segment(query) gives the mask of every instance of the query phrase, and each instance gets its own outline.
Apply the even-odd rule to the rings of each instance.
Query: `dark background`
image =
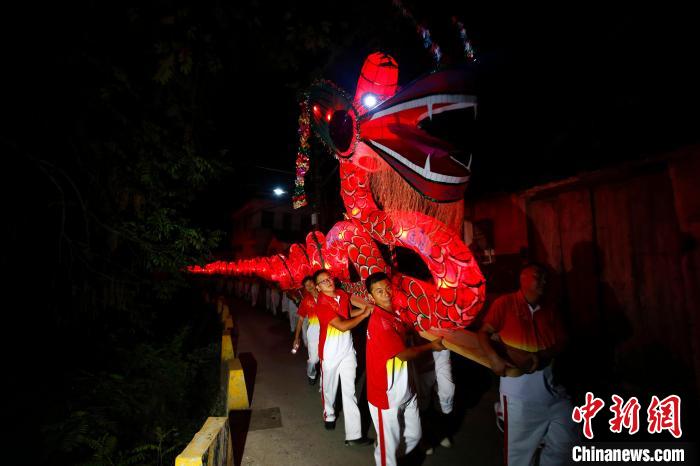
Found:
[[[219,154],[234,169],[199,196],[199,221],[223,224],[229,209],[254,193],[268,193],[273,183],[292,188],[296,145],[297,93],[315,77],[325,76],[352,92],[364,57],[377,48],[396,56],[404,84],[433,69],[432,57],[424,49],[412,22],[389,2],[301,2],[283,7],[249,1],[232,6],[215,1],[195,6],[174,2],[152,2],[139,7],[107,2],[84,2],[23,12],[18,21],[9,20],[13,32],[7,39],[6,74],[15,79],[5,87],[13,122],[7,129],[10,141],[26,141],[18,152],[28,152],[27,139],[39,152],[51,151],[51,158],[70,158],[70,149],[61,147],[68,126],[85,117],[86,96],[103,82],[109,67],[117,67],[139,84],[132,106],[144,107],[159,90],[152,80],[165,53],[156,52],[156,43],[172,41],[190,50],[194,61],[218,58],[221,68],[211,73],[200,72],[192,110],[200,126],[193,129],[203,152]],[[478,140],[474,142],[474,176],[470,194],[519,187],[630,158],[651,154],[697,139],[698,74],[693,63],[697,44],[692,15],[677,6],[614,6],[591,3],[577,7],[526,6],[508,7],[480,3],[404,2],[416,19],[428,27],[445,54],[443,65],[460,61],[457,34],[450,21],[452,14],[463,20],[477,53],[480,103]],[[186,32],[192,27],[211,37],[205,46],[200,35],[188,41]],[[152,109],[168,104],[156,98]],[[288,174],[259,168],[286,170]]]

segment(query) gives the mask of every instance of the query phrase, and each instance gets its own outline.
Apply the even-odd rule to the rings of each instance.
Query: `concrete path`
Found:
[[[237,353],[242,361],[250,383],[248,396],[252,398],[251,412],[232,414],[231,418],[233,434],[241,437],[236,453],[237,463],[247,466],[296,465],[320,466],[333,465],[373,465],[373,447],[345,447],[342,413],[338,419],[336,430],[327,432],[323,427],[321,397],[318,386],[308,385],[305,373],[306,350],[302,347],[296,356],[290,353],[292,338],[287,320],[273,317],[266,311],[253,309],[241,300],[233,300],[231,307],[237,333]],[[436,447],[433,455],[425,457],[420,464],[427,466],[448,465],[483,465],[492,466],[502,464],[502,436],[495,426],[493,404],[497,397],[497,380],[486,370],[456,355],[452,355],[454,376],[457,387],[455,410],[462,424],[453,437],[453,448]],[[366,406],[366,399],[363,395],[359,403],[368,429],[367,436],[376,438]],[[358,386],[365,384],[363,376],[358,378]],[[365,356],[358,351],[358,359]]]

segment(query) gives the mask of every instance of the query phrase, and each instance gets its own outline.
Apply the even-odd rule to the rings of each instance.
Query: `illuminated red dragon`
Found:
[[[191,272],[255,276],[278,283],[281,289],[300,288],[303,277],[321,268],[328,268],[350,291],[363,295],[363,280],[372,272],[383,271],[390,275],[396,287],[403,291],[404,304],[420,331],[432,328],[463,328],[469,325],[480,311],[485,297],[485,281],[471,252],[462,241],[459,231],[463,218],[463,195],[470,176],[469,168],[454,157],[455,149],[443,140],[430,135],[422,126],[435,115],[461,110],[475,112],[476,104],[468,71],[450,70],[434,72],[398,90],[398,66],[392,57],[382,53],[373,53],[364,63],[353,100],[330,82],[318,82],[308,90],[306,105],[311,127],[339,160],[340,192],[346,211],[346,219],[334,225],[326,236],[316,230],[308,234],[305,245],[293,244],[287,254],[232,262],[215,262],[202,267],[190,267]],[[377,244],[409,249],[422,258],[433,280],[425,281],[403,274],[386,263]],[[355,267],[361,282],[351,283],[350,267]]]

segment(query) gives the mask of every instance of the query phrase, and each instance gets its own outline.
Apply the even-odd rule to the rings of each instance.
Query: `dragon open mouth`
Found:
[[[444,71],[432,74],[414,83],[360,118],[360,137],[412,186],[426,197],[438,202],[449,202],[461,199],[470,177],[470,168],[453,156],[458,152],[452,145],[431,135],[421,127],[421,123],[439,114],[442,118],[445,114],[472,108],[476,114],[477,98],[465,92],[469,85],[465,73],[456,71]]]
[[[450,202],[462,199],[465,190],[470,177],[470,168],[454,156],[459,152],[452,144],[430,134],[423,126],[437,116],[441,119],[472,108],[470,115],[476,115],[477,99],[469,90],[473,87],[468,74],[461,70],[446,70],[428,75],[408,85],[401,91],[367,111],[359,107],[338,88],[327,82],[312,87],[309,96],[312,110],[311,120],[317,132],[330,148],[341,158],[363,158],[355,152],[359,144],[371,149],[417,191],[430,200],[437,202]],[[358,163],[366,169],[368,164]]]

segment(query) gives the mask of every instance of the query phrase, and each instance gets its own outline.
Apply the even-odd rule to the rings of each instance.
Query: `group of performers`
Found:
[[[413,332],[413,321],[402,306],[401,296],[385,273],[376,272],[365,279],[368,300],[342,291],[329,270],[322,269],[303,279],[303,288],[297,292],[285,292],[270,288],[270,303],[275,306],[288,299],[287,310],[293,335],[293,353],[301,348],[302,341],[307,350],[306,376],[310,385],[315,385],[319,379],[323,400],[323,421],[326,429],[333,430],[336,425],[335,402],[339,383],[341,390],[346,446],[376,445],[374,454],[377,465],[391,465],[421,444],[423,453],[432,454],[435,446],[451,447],[450,431],[442,430],[439,436],[422,442],[420,413],[430,407],[435,390],[439,398],[440,423],[450,423],[455,389],[450,358],[441,338],[428,342]],[[540,266],[531,264],[524,267],[520,274],[520,290],[501,296],[488,306],[478,333],[479,342],[489,360],[492,370],[501,377],[499,402],[495,405],[499,427],[504,433],[504,456],[507,464],[528,464],[537,456],[540,465],[564,464],[578,435],[571,417],[571,402],[564,389],[554,381],[551,363],[563,345],[564,335],[556,311],[542,301],[546,270]],[[363,436],[355,382],[357,362],[351,331],[366,320],[366,386],[369,411],[378,437],[376,442]],[[261,292],[255,284],[248,287],[248,295]],[[506,376],[512,368],[518,371],[518,377]]]
[[[333,430],[336,426],[335,402],[339,384],[341,389],[346,446],[370,446],[376,442],[361,433],[361,417],[355,390],[357,360],[351,331],[366,320],[366,380],[369,409],[378,437],[375,449],[375,458],[378,465],[396,464],[396,458],[409,453],[417,446],[422,437],[419,409],[426,410],[431,406],[434,392],[437,392],[441,423],[450,424],[455,389],[449,351],[445,351],[441,340],[409,346],[408,341],[421,339],[416,335],[411,335],[412,323],[399,307],[395,307],[394,292],[389,278],[382,272],[372,274],[365,281],[369,302],[354,295],[350,295],[335,285],[336,281],[328,270],[323,269],[303,279],[303,289],[298,293],[284,293],[280,299],[292,301],[294,328],[293,353],[300,349],[302,341],[308,352],[306,374],[309,384],[313,386],[319,381],[323,399],[323,421],[326,429]],[[432,454],[435,446],[451,447],[450,431],[444,430],[444,435],[436,439],[434,445],[424,441],[423,453]],[[248,296],[260,290],[248,284]],[[408,362],[418,360],[418,367],[409,369]]]
[[[366,57],[353,99],[331,82],[320,80],[310,86],[301,103],[294,206],[305,206],[304,177],[309,167],[309,136],[314,132],[339,161],[340,192],[345,208],[345,220],[336,223],[326,236],[319,231],[308,233],[305,244],[293,244],[286,255],[247,259],[230,263],[220,261],[192,270],[196,273],[222,273],[235,276],[262,277],[286,289],[298,285],[302,275],[324,266],[339,274],[338,278],[325,268],[303,279],[301,293],[285,291],[272,284],[266,293],[267,307],[275,313],[280,302],[289,316],[294,339],[292,353],[296,353],[303,341],[309,352],[305,375],[313,386],[320,376],[325,429],[336,428],[335,397],[341,384],[346,446],[370,445],[373,441],[363,436],[355,386],[357,359],[351,331],[366,320],[365,355],[367,398],[377,437],[375,458],[378,465],[396,464],[396,458],[414,451],[422,438],[420,415],[423,394],[430,400],[436,385],[441,413],[448,416],[453,410],[454,387],[449,354],[440,337],[429,343],[417,336],[416,328],[435,337],[439,330],[461,332],[470,339],[470,350],[462,353],[487,366],[500,376],[500,400],[495,407],[504,433],[504,458],[507,464],[528,465],[537,457],[540,465],[565,464],[576,436],[571,414],[571,402],[565,391],[555,381],[551,364],[564,342],[556,311],[543,303],[545,268],[531,263],[520,271],[520,290],[486,303],[485,279],[460,233],[464,216],[463,195],[471,175],[470,163],[460,163],[451,144],[431,134],[421,125],[439,113],[443,119],[451,114],[476,117],[477,102],[472,72],[459,67],[432,72],[398,89],[398,65],[392,56],[378,51]],[[419,255],[433,279],[424,281],[399,273],[384,274],[391,269],[378,247],[382,244],[394,252],[403,249]],[[364,280],[366,294],[355,289],[360,284],[351,282],[348,295],[338,284],[349,282],[348,267],[351,262]],[[411,376],[425,358],[431,363],[435,377]],[[254,307],[261,291],[256,280],[247,289]],[[439,443],[450,447],[451,438],[440,435],[435,443],[424,445],[427,454]]]

